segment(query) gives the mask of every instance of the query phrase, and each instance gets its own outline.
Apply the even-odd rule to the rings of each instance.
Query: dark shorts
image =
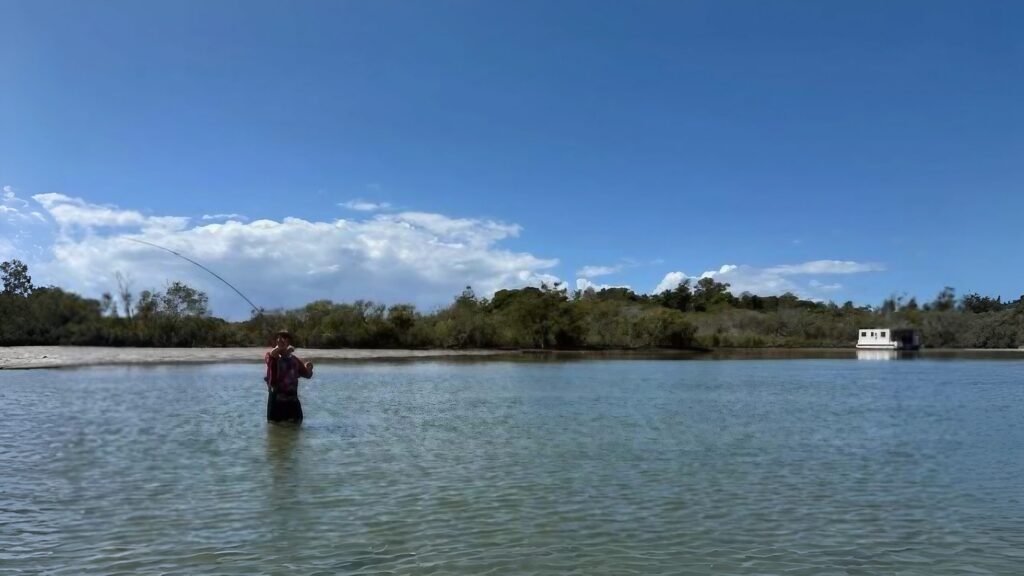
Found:
[[[267,420],[276,422],[285,421],[301,421],[303,417],[301,405],[297,397],[281,398],[274,392],[270,392],[268,397],[267,412]]]

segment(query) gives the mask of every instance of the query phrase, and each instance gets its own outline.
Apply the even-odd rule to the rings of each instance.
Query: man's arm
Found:
[[[310,362],[304,362],[298,357],[293,355],[293,356],[298,364],[298,371],[299,375],[303,377],[308,379],[312,377],[313,373],[313,364]]]
[[[265,362],[267,369],[266,375],[264,379],[267,387],[268,391],[272,392],[273,391],[271,379],[272,376],[271,365],[275,358],[273,354],[276,350],[276,348],[265,353]]]

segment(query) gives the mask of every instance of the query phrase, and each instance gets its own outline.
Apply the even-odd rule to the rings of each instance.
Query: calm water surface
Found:
[[[94,368],[0,373],[0,574],[817,574],[1020,574],[1024,563],[1024,361],[657,361],[429,363],[321,366],[302,389],[306,421],[300,428],[265,423],[265,397],[259,365]]]

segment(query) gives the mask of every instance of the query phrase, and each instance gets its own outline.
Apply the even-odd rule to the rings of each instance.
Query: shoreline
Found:
[[[221,348],[166,348],[63,346],[18,346],[13,347],[0,347],[0,370],[19,370],[114,365],[201,364],[208,363],[247,363],[262,364],[266,347]],[[397,349],[298,349],[297,353],[302,359],[316,363],[347,361],[374,361],[485,357],[510,354],[517,352],[484,350],[419,350]]]
[[[603,359],[612,360],[773,360],[796,359],[856,359],[858,350],[851,348],[722,348],[711,350],[452,350],[372,349],[299,349],[297,353],[302,359],[318,363],[394,361],[492,359],[543,360]],[[165,348],[66,346],[17,346],[0,348],[0,371],[116,365],[162,365],[220,363],[245,363],[262,364],[266,348],[258,347],[214,348]],[[1024,359],[1024,349],[926,349],[900,355],[910,358],[953,359]]]

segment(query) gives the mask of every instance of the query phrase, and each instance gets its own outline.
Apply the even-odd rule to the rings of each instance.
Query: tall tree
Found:
[[[956,301],[954,288],[947,286],[937,295],[935,300],[932,304],[932,309],[939,311],[948,311],[954,309]]]
[[[118,285],[118,295],[121,301],[123,308],[125,317],[131,320],[133,315],[133,310],[132,306],[133,302],[132,285],[132,281],[130,277],[125,277],[119,270],[115,275]]]
[[[1000,311],[1003,307],[1000,297],[994,298],[980,295],[976,293],[971,293],[961,298],[961,309],[970,313],[980,313]]]
[[[725,304],[730,304],[733,298],[731,294],[728,290],[730,286],[728,283],[721,283],[716,281],[710,277],[705,277],[698,280],[693,295],[693,308],[697,311],[706,311],[717,306]]]
[[[689,310],[692,304],[693,294],[691,288],[691,280],[688,278],[681,282],[674,288],[663,292],[656,297],[663,306],[681,311],[685,311]]]
[[[189,286],[179,281],[174,281],[167,289],[160,298],[160,308],[162,312],[173,317],[182,317],[186,316],[201,317],[209,316],[208,297],[205,293]]]
[[[117,317],[118,315],[117,306],[112,295],[108,292],[104,292],[101,297],[100,304],[100,313],[105,316]]]
[[[23,297],[27,297],[33,292],[34,288],[31,277],[28,272],[28,267],[24,263],[14,258],[13,260],[0,263],[0,278],[3,284],[3,294]]]

